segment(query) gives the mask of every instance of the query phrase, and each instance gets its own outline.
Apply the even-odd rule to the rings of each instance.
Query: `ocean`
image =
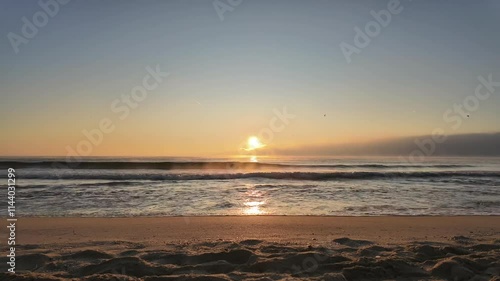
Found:
[[[322,216],[441,215],[500,215],[500,158],[430,158],[417,163],[407,163],[395,158],[267,157],[256,156],[244,158],[87,158],[68,167],[63,158],[0,158],[0,167],[5,170],[13,167],[16,171],[16,210],[18,216],[80,217],[180,216],[237,215],[318,215]],[[7,215],[7,204],[1,204],[0,209],[2,216]]]

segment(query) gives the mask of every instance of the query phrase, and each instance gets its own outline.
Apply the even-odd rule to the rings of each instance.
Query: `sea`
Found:
[[[398,158],[380,157],[297,157],[244,156],[224,158],[112,158],[107,157],[87,158],[66,162],[64,158],[0,158],[0,165],[6,180],[8,167],[15,169],[16,189],[15,199],[17,216],[61,217],[120,217],[145,216],[299,215],[338,216],[377,216],[500,215],[500,158],[446,158],[430,157],[422,161],[410,163]],[[0,216],[7,216],[7,204],[0,205]],[[7,202],[7,188],[5,188],[5,201]]]

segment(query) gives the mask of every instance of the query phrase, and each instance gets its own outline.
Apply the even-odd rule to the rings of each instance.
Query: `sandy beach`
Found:
[[[17,223],[16,275],[1,273],[0,280],[226,280],[451,280],[500,280],[500,216],[422,217],[323,217],[301,216],[224,216],[218,217],[99,218],[20,218]],[[8,259],[2,256],[1,263],[4,267]],[[6,240],[7,236],[4,232],[1,239]]]

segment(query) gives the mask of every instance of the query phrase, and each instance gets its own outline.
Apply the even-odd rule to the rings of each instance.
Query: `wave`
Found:
[[[238,173],[199,173],[195,174],[191,173],[178,174],[166,173],[145,173],[141,174],[123,173],[57,173],[24,173],[19,175],[24,179],[66,179],[93,180],[97,179],[106,180],[150,180],[157,181],[170,180],[174,181],[183,180],[219,180],[242,179],[255,178],[281,180],[311,180],[315,181],[330,180],[359,180],[380,179],[395,178],[399,179],[422,178],[446,178],[446,179],[458,177],[477,178],[500,178],[500,172],[491,172],[463,171],[457,172],[449,171],[447,172],[260,172]]]
[[[0,161],[0,168],[4,169],[11,168],[17,169],[22,168],[41,168],[64,169],[144,169],[159,170],[220,169],[251,170],[289,168],[322,168],[341,169],[360,168],[383,169],[406,168],[455,168],[474,167],[469,165],[439,164],[423,164],[419,165],[405,164],[313,164],[309,165],[305,164],[284,164],[228,161],[224,162],[205,162],[201,161],[197,162],[140,162],[108,161],[90,161],[76,162],[54,161]]]

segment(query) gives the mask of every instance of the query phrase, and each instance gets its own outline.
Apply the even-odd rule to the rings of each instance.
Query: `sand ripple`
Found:
[[[465,237],[456,237],[449,243],[416,242],[403,245],[377,245],[371,241],[357,240],[343,237],[333,240],[327,244],[306,246],[290,243],[269,242],[255,239],[239,241],[222,241],[199,243],[189,243],[167,244],[161,247],[128,242],[106,242],[65,245],[27,245],[19,247],[23,254],[17,258],[17,274],[0,273],[0,280],[97,280],[142,280],[146,281],[167,280],[357,280],[468,280],[474,281],[489,280],[500,280],[500,241],[478,243],[472,239]],[[1,258],[0,263],[5,264],[7,258]]]

